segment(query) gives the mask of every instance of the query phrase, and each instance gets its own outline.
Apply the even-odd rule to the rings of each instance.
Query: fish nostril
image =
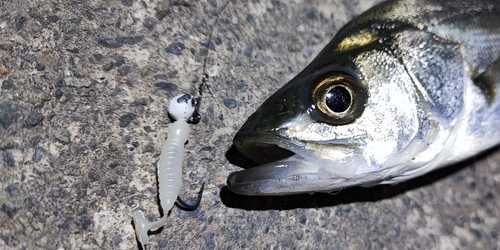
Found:
[[[285,110],[285,106],[281,103],[276,103],[274,106],[274,108],[275,112],[280,113],[281,113]]]

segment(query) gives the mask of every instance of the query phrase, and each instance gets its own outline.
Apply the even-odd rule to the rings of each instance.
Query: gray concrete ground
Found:
[[[131,209],[142,208],[151,221],[159,217],[155,163],[169,124],[166,107],[168,99],[183,91],[195,93],[201,77],[203,61],[208,50],[208,35],[224,3],[217,0],[201,1],[63,0],[2,0],[0,7],[0,249],[139,249],[131,220]],[[259,198],[238,196],[229,192],[225,186],[226,176],[240,168],[227,162],[226,155],[236,130],[262,101],[301,70],[347,21],[373,5],[374,1],[281,1],[254,0],[231,2],[214,30],[213,44],[208,54],[211,91],[203,100],[201,124],[192,127],[193,133],[186,149],[182,198],[194,197],[201,184],[205,181],[205,193],[200,208],[192,212],[172,210],[165,228],[151,235],[150,249],[493,249],[500,248],[500,183],[500,153],[497,149],[462,164],[439,171],[400,185],[348,189],[337,195],[325,194]]]

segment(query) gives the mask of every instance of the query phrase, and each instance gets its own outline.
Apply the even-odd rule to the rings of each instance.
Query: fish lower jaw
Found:
[[[298,154],[295,154],[290,157],[251,168],[231,173],[227,180],[227,185],[230,191],[241,195],[258,196],[277,196],[306,193],[314,193],[322,190],[326,192],[338,190],[342,188],[335,188],[336,184],[343,183],[347,180],[342,176],[329,174],[322,166],[314,165]]]

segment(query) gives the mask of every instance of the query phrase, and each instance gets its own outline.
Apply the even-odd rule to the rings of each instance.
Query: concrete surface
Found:
[[[92,0],[2,0],[0,7],[0,249],[138,249],[130,214],[131,209],[141,208],[150,220],[159,218],[155,163],[168,126],[166,100],[183,91],[196,93],[208,47],[208,36],[217,15],[224,5],[224,1]],[[282,1],[253,0],[232,2],[224,12],[214,31],[208,66],[212,96],[206,92],[202,107],[203,121],[195,126],[186,150],[184,185],[181,197],[193,199],[201,183],[207,183],[201,207],[192,213],[174,208],[164,229],[150,235],[150,249],[494,249],[500,248],[500,153],[497,149],[462,164],[439,171],[400,185],[348,189],[337,195],[325,194],[259,198],[234,195],[224,187],[228,174],[240,168],[229,163],[225,156],[235,132],[265,98],[300,71],[347,21],[373,5],[375,1]]]

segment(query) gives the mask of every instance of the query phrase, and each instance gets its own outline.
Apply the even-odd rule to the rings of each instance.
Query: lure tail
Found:
[[[167,215],[169,214],[166,214],[161,218],[158,220],[153,222],[149,222],[145,217],[142,211],[140,210],[136,210],[132,212],[133,221],[135,226],[136,235],[138,240],[141,244],[143,250],[145,249],[145,245],[148,244],[149,238],[148,233],[151,229],[156,228],[158,228],[166,224],[167,220]]]

